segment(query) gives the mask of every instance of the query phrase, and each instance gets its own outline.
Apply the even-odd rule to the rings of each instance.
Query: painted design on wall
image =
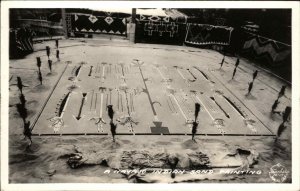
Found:
[[[178,25],[176,25],[173,21],[171,24],[167,24],[166,27],[167,31],[166,29],[166,32],[169,32],[171,38],[172,37],[173,37],[175,33],[178,33]]]
[[[232,27],[214,26],[213,25],[201,24],[190,23],[187,30],[185,42],[186,43],[197,45],[220,44],[218,45],[229,45],[230,43],[231,33],[233,29]]]
[[[152,36],[153,34],[153,32],[155,32],[159,33],[159,36],[163,36],[164,33],[168,33],[169,37],[174,37],[174,34],[177,33],[178,33],[178,25],[173,22],[170,23],[170,24],[162,22],[156,23],[154,23],[150,21],[147,23],[145,23],[144,27],[144,31],[149,35],[147,36]]]
[[[149,20],[156,22],[161,20],[162,19],[158,16],[152,16],[148,18],[150,19]]]
[[[148,22],[150,23],[146,23],[144,26],[144,31],[148,32],[148,35],[151,36],[152,36],[153,31],[157,31],[157,24],[152,23],[154,22]]]
[[[183,42],[185,37],[187,17],[185,17],[181,15],[174,16],[174,13],[173,15],[159,16],[157,16],[137,15],[136,39],[136,42],[148,43],[171,44],[175,44],[182,45]]]
[[[286,59],[291,56],[291,49],[290,45],[284,44],[267,38],[252,34],[250,34],[249,38],[246,40],[243,46],[243,51],[246,52],[251,52],[255,59],[264,58],[266,58],[272,65],[276,65],[280,62],[285,60]]]

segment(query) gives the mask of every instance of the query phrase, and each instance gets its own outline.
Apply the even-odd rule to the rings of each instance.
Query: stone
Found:
[[[69,157],[68,161],[67,162],[67,163],[70,167],[74,169],[80,167],[83,163],[82,159],[83,159],[82,155],[78,153],[77,153],[73,156]]]
[[[54,169],[50,169],[52,170],[47,171],[47,173],[49,176],[53,176],[56,172],[56,170]]]
[[[210,168],[211,164],[208,156],[201,152],[179,153],[170,153],[164,150],[160,151],[153,151],[137,150],[123,151],[118,154],[114,152],[97,151],[97,148],[85,148],[75,147],[75,153],[65,155],[69,157],[67,163],[72,168],[78,168],[84,165],[104,165],[110,167],[114,169],[140,169],[144,168],[175,169],[205,169]],[[253,160],[256,159],[254,156]],[[249,160],[252,160],[250,157]]]
[[[172,153],[174,154],[169,154],[168,158],[168,162],[171,167],[176,167],[179,161],[179,157],[178,159],[177,154]]]
[[[252,167],[254,165],[258,163],[259,153],[256,151],[252,149],[249,149],[239,147],[227,154],[229,156],[234,156],[239,155],[242,160],[243,165],[244,164],[247,164],[248,167]],[[243,157],[244,156],[246,157]]]
[[[189,160],[188,155],[184,153],[182,154],[183,153],[178,153],[177,156],[179,160],[179,161],[176,168],[179,169],[188,169],[189,167],[189,162],[190,164]]]
[[[259,153],[257,151],[253,150],[252,151],[251,149],[250,154],[247,158],[249,166],[250,167],[254,167],[252,166],[258,163],[259,156]]]
[[[201,152],[192,152],[194,153],[189,153],[187,154],[189,159],[189,166],[191,169],[195,169],[204,168],[206,169],[210,167],[210,164],[209,157],[205,154]]]
[[[146,168],[161,168],[166,166],[167,164],[167,154],[162,152],[161,153],[157,153],[145,151],[124,151],[122,156],[121,163],[122,168],[133,168],[137,167],[141,168],[145,167]]]

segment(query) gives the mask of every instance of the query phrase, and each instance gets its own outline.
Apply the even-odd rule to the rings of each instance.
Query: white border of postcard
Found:
[[[300,139],[299,135],[299,107],[300,93],[299,86],[300,82],[299,41],[300,3],[297,1],[266,1],[262,2],[258,1],[72,1],[2,1],[1,4],[1,190],[92,190],[252,190],[285,190],[300,190],[299,183],[299,158],[299,143]],[[9,60],[8,57],[8,34],[9,26],[8,24],[9,16],[8,12],[9,8],[93,8],[98,6],[100,7],[119,8],[201,8],[288,8],[292,8],[292,87],[292,168],[292,183],[278,184],[252,184],[208,183],[168,184],[86,184],[20,184],[9,184],[8,179],[8,67]]]

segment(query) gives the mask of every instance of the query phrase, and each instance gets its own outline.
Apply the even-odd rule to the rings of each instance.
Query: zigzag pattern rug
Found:
[[[186,36],[185,43],[197,45],[207,45],[211,44],[228,45],[230,44],[231,33],[233,29],[234,28],[229,27],[225,27],[209,25],[205,24],[198,24],[192,23],[188,25],[188,28]]]
[[[252,56],[256,59],[266,59],[272,66],[279,65],[279,63],[291,57],[291,47],[273,40],[264,38],[256,35],[251,35],[245,42],[243,46],[243,52],[252,54]]]

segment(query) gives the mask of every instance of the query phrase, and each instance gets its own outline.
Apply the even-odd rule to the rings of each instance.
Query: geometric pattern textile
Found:
[[[145,21],[150,22],[148,21],[157,22],[173,22],[182,24],[186,24],[187,20],[187,17],[178,17],[162,16],[153,16],[155,15],[150,16],[139,14],[141,15],[137,15],[137,21]]]
[[[225,45],[229,45],[230,43],[231,33],[233,29],[232,27],[214,26],[213,25],[201,24],[189,23],[187,32],[185,42],[186,43],[197,45],[207,45],[212,44]]]
[[[270,64],[274,66],[278,64],[288,58],[291,57],[291,46],[280,42],[253,34],[249,34],[251,35],[245,40],[243,47],[243,52],[250,52],[256,59],[264,57],[268,60]]]
[[[89,18],[89,20],[93,23],[94,23],[98,20],[96,16],[91,15]]]
[[[75,31],[75,32],[94,33],[117,34],[115,35],[126,35],[126,18],[120,18],[109,16],[97,16],[85,14],[76,14],[71,16],[75,19],[71,20],[73,21],[72,26]]]

